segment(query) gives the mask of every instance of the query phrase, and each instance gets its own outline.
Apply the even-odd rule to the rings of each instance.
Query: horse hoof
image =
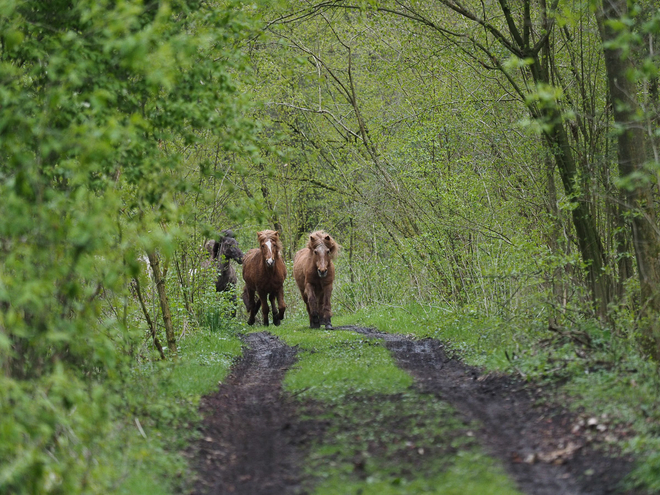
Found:
[[[281,322],[280,322],[279,318],[278,320],[274,320],[273,323],[275,326],[279,326]]]
[[[250,320],[249,318],[247,322],[248,324],[248,325],[252,326],[255,322],[254,318],[250,318]]]

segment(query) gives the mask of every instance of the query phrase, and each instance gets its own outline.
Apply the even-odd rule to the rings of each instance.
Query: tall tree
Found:
[[[639,180],[639,176],[648,177],[644,170],[647,160],[647,143],[644,128],[644,115],[641,108],[637,83],[634,79],[634,67],[630,52],[623,47],[630,42],[620,39],[628,14],[628,2],[624,0],[603,0],[596,13],[603,42],[608,84],[613,110],[613,117],[616,128],[618,165],[622,178],[627,179],[624,186],[624,197],[631,217],[632,235],[642,300],[641,310],[647,321],[644,326],[647,348],[656,359],[660,358],[660,238],[657,196],[653,190],[658,185],[652,180]]]

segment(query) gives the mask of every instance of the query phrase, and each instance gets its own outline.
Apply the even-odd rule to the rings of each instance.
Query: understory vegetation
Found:
[[[464,360],[494,373],[511,373],[534,384],[556,387],[557,399],[619,433],[610,442],[638,460],[628,484],[660,492],[660,191],[660,63],[657,52],[660,16],[654,1],[620,0],[497,3],[401,0],[290,2],[215,0],[0,0],[0,494],[175,493],[189,488],[191,474],[185,453],[196,432],[199,397],[214,390],[241,352],[240,334],[248,330],[241,299],[242,280],[226,294],[214,291],[220,260],[212,260],[204,246],[229,228],[243,252],[256,246],[256,231],[279,230],[289,275],[285,283],[286,320],[274,333],[301,350],[300,362],[285,378],[286,389],[309,402],[324,401],[356,432],[389,425],[395,412],[423,411],[419,437],[445,436],[469,447],[467,457],[418,468],[436,477],[413,478],[388,463],[387,448],[365,463],[362,480],[349,474],[342,458],[365,450],[351,438],[338,437],[313,451],[308,468],[324,478],[319,494],[375,486],[377,493],[425,492],[429,483],[447,493],[470,493],[459,480],[468,465],[479,472],[471,493],[516,493],[498,466],[480,452],[448,406],[410,391],[411,378],[395,366],[384,347],[351,333],[306,330],[306,311],[292,277],[292,258],[313,230],[324,229],[342,245],[333,295],[333,325],[355,324],[442,342]],[[376,397],[386,398],[377,425],[370,425],[363,412]]]

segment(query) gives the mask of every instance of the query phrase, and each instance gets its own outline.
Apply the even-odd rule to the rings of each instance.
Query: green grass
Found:
[[[211,392],[218,387],[218,382],[224,380],[234,359],[241,354],[241,343],[236,334],[214,332],[206,330],[202,330],[180,342],[180,360],[171,370],[167,382],[167,394],[173,396],[182,395],[196,401],[203,395]]]
[[[214,325],[210,331],[207,327],[188,335],[179,342],[179,359],[175,362],[162,363],[158,362],[150,363],[135,371],[133,386],[126,394],[136,396],[134,418],[127,418],[125,427],[131,442],[122,449],[124,455],[113,467],[124,474],[115,492],[122,495],[168,495],[185,491],[189,478],[189,467],[180,452],[193,440],[196,433],[196,425],[199,420],[198,406],[201,396],[217,390],[219,381],[224,380],[235,358],[241,355],[241,344],[238,335],[242,328],[238,323],[225,321],[224,325]]]
[[[294,391],[302,396],[326,400],[339,400],[348,393],[392,393],[407,389],[412,383],[412,378],[395,366],[389,353],[379,342],[349,331],[341,331],[311,330],[298,327],[288,330],[289,325],[283,325],[272,332],[283,338],[288,345],[299,346],[303,350],[296,365],[286,376],[284,383],[286,389]]]
[[[309,453],[306,470],[315,477],[314,494],[403,494],[426,493],[461,494],[508,494],[517,492],[497,462],[488,457],[465,435],[466,425],[459,424],[449,406],[432,397],[420,395],[411,388],[412,378],[398,368],[381,342],[350,331],[309,329],[306,313],[290,311],[281,327],[268,326],[268,330],[299,349],[298,362],[285,376],[285,389],[296,395],[308,419],[320,419],[313,409],[304,409],[309,401],[322,405],[324,419],[329,421],[328,434]],[[444,341],[468,363],[494,370],[508,371],[536,382],[561,380],[563,392],[573,406],[595,416],[607,412],[610,423],[633,425],[637,434],[618,444],[642,459],[629,483],[660,492],[660,408],[660,383],[656,365],[640,357],[631,341],[621,340],[593,324],[582,324],[578,330],[588,333],[595,345],[586,351],[567,339],[546,340],[551,334],[539,323],[508,322],[468,311],[456,312],[414,304],[404,307],[364,308],[353,314],[338,314],[333,317],[333,325],[358,325],[419,338],[432,337]],[[126,432],[116,438],[131,438],[124,465],[126,476],[117,493],[171,493],[181,489],[187,467],[175,450],[184,446],[195,421],[198,397],[215,389],[240,351],[237,332],[244,329],[239,325],[229,328],[210,315],[213,331],[201,330],[181,341],[181,358],[177,364],[145,370],[139,377],[144,394],[154,394],[155,401],[147,411],[135,411],[148,439],[143,439],[132,419],[127,420]],[[421,423],[405,439],[391,427],[392,436],[387,436],[388,426],[405,414],[415,415]],[[438,454],[407,465],[396,455],[414,437],[414,449]],[[354,459],[364,459],[363,468],[356,471]],[[374,450],[373,442],[381,436],[383,442]],[[254,326],[249,331],[264,331],[264,327]]]
[[[341,315],[333,318],[333,324],[337,326],[355,324],[371,327],[390,333],[398,333],[419,338],[431,337],[443,341],[450,350],[457,351],[468,364],[487,367],[494,370],[503,370],[511,368],[504,351],[511,354],[521,347],[531,345],[532,341],[546,335],[547,331],[542,330],[538,327],[530,327],[521,332],[520,328],[508,323],[497,317],[484,316],[473,311],[456,312],[444,307],[431,307],[414,303],[403,307],[386,306],[362,309],[351,315]]]
[[[468,432],[468,425],[463,424],[447,404],[431,396],[410,392],[391,395],[356,396],[332,407],[331,424],[322,444],[317,445],[308,459],[307,471],[318,480],[314,487],[314,494],[321,495],[355,493],[370,494],[420,494],[424,493],[487,494],[517,494],[515,487],[495,462],[483,454]]]
[[[313,492],[317,495],[342,495],[351,494],[374,495],[402,495],[425,494],[458,495],[516,495],[520,493],[497,465],[491,460],[480,454],[469,451],[462,451],[457,454],[449,466],[443,466],[427,478],[418,478],[411,480],[406,480],[394,475],[375,474],[362,481],[349,480],[350,475],[344,472],[336,472],[329,475]]]
[[[606,415],[610,429],[620,425],[633,432],[631,437],[624,437],[614,440],[619,449],[637,456],[638,463],[627,482],[629,486],[644,488],[651,493],[660,492],[660,409],[660,378],[657,365],[641,355],[634,333],[635,322],[617,321],[618,334],[604,324],[586,318],[563,322],[562,335],[547,331],[545,322],[516,320],[507,321],[494,317],[486,317],[472,311],[455,312],[439,307],[432,308],[416,304],[403,307],[383,307],[363,309],[352,315],[343,315],[333,318],[334,325],[355,324],[374,327],[387,332],[440,339],[470,364],[482,366],[487,370],[506,371],[535,383],[556,383],[559,395],[568,407],[590,416]],[[590,344],[586,347],[570,336],[575,335],[582,339],[588,337]]]
[[[314,479],[312,492],[319,495],[356,493],[379,494],[443,493],[468,494],[519,494],[498,463],[484,454],[468,434],[469,426],[463,424],[449,405],[432,396],[418,393],[412,387],[412,378],[396,366],[391,356],[378,339],[371,339],[351,331],[337,330],[310,330],[305,319],[296,318],[285,321],[282,326],[268,329],[289,344],[299,348],[298,363],[286,374],[284,387],[299,399],[302,413],[307,420],[325,420],[329,426],[323,439],[314,445],[307,459],[306,468],[308,475]],[[415,333],[411,329],[414,324],[419,335],[423,335],[423,321],[407,312],[384,314],[375,311],[337,318],[333,323],[337,325],[359,324],[397,333]],[[356,470],[355,459],[361,459],[360,468]]]

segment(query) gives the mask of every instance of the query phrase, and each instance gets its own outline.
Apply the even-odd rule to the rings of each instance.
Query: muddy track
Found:
[[[479,370],[447,356],[441,343],[433,339],[413,340],[400,335],[386,334],[373,329],[351,326],[341,328],[352,330],[369,337],[383,339],[398,365],[414,377],[416,386],[423,392],[431,393],[448,402],[469,421],[477,421],[481,426],[477,436],[489,453],[499,459],[524,493],[538,495],[595,495],[620,493],[620,482],[630,470],[631,462],[621,457],[607,457],[598,446],[598,442],[588,442],[580,431],[573,431],[578,418],[559,405],[550,403],[540,390],[531,388],[524,383],[507,376],[494,376],[482,375]]]
[[[275,337],[265,332],[247,334],[243,339],[246,347],[243,357],[237,364],[217,392],[204,398],[201,405],[201,411],[204,417],[200,440],[195,447],[193,463],[198,474],[193,494],[277,495],[297,492],[299,480],[298,467],[302,463],[296,445],[300,436],[296,431],[296,416],[293,401],[283,396],[281,386],[285,371],[296,361],[296,349],[288,346]]]
[[[336,329],[352,330],[370,338],[382,339],[398,365],[413,376],[418,390],[448,402],[461,414],[466,422],[477,422],[480,426],[476,431],[477,438],[487,451],[501,461],[522,492],[532,495],[596,495],[617,493],[620,482],[630,469],[631,463],[623,458],[609,457],[597,448],[597,444],[575,428],[576,417],[547,399],[546,394],[508,376],[482,376],[479,370],[447,356],[441,343],[432,339],[415,340],[355,325]],[[288,394],[282,392],[281,383],[287,369],[295,363],[297,351],[267,332],[245,335],[246,351],[217,393],[206,397],[201,406],[205,418],[202,429],[202,437],[192,453],[198,477],[193,494],[221,494],[230,493],[258,495],[307,493],[311,482],[301,475],[305,452],[312,440],[321,438],[315,421],[298,421],[295,402]]]

